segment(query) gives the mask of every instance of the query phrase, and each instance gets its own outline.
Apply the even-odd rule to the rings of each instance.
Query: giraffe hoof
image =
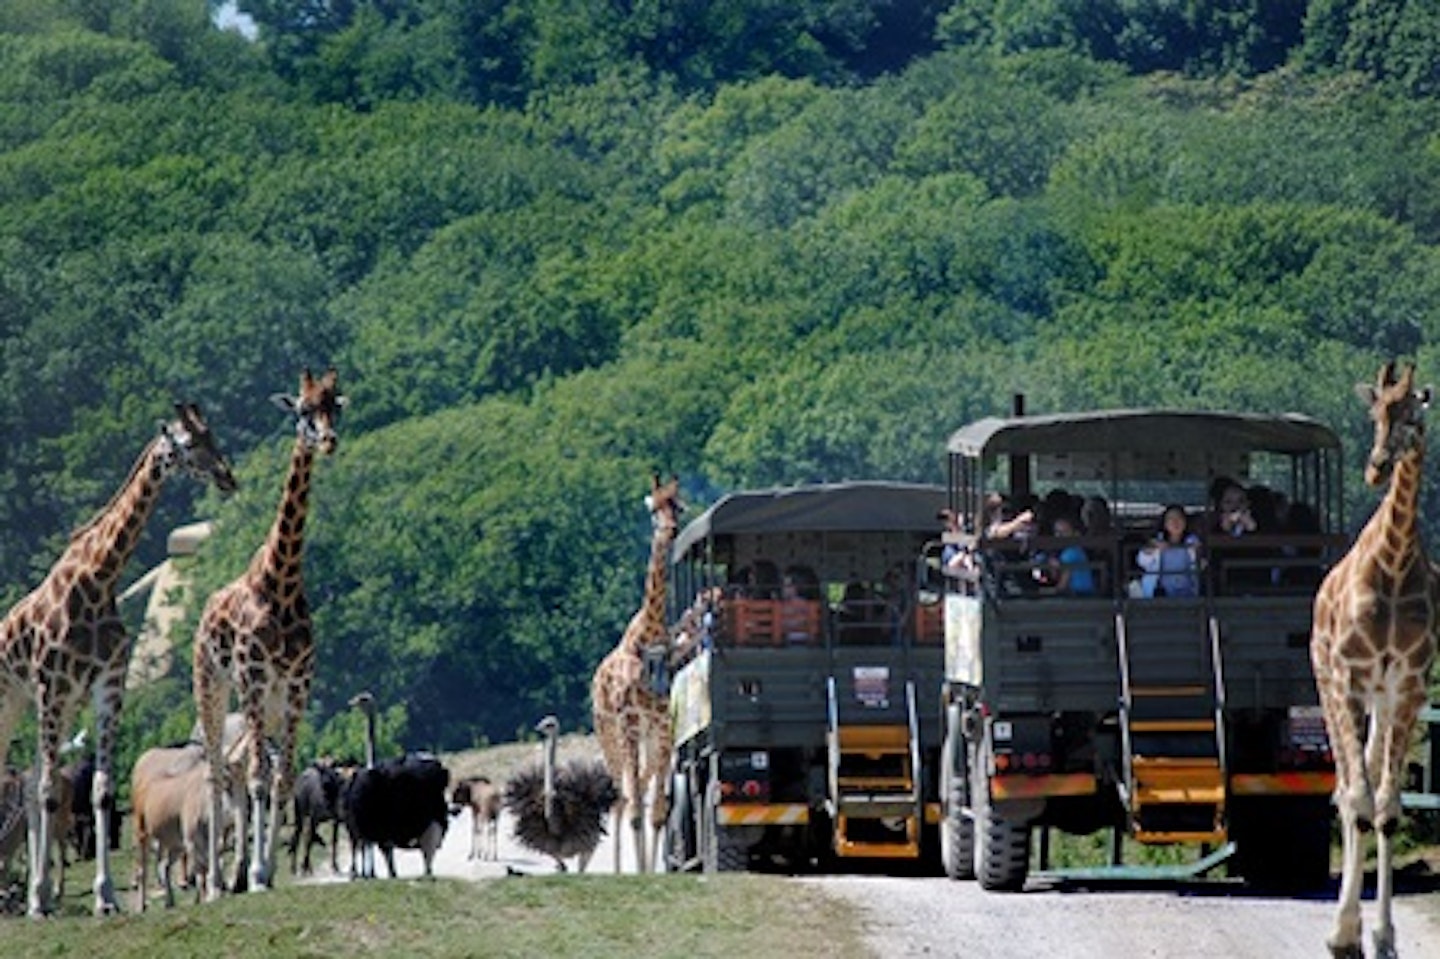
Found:
[[[1364,952],[1359,942],[1342,945],[1329,944],[1329,949],[1333,959],[1364,959]]]

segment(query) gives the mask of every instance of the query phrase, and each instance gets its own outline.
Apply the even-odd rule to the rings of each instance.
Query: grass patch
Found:
[[[547,955],[626,959],[637,955],[681,959],[744,955],[822,955],[857,959],[866,955],[860,918],[850,908],[810,885],[768,875],[528,876],[474,882],[455,879],[282,884],[265,893],[227,897],[216,903],[194,905],[187,891],[176,908],[168,911],[154,899],[144,916],[132,913],[129,882],[120,884],[127,912],[107,919],[91,918],[88,869],[72,868],[60,915],[42,922],[16,916],[0,919],[0,954],[38,956],[98,955],[152,959],[206,957],[330,959],[338,955],[429,957],[530,957]]]

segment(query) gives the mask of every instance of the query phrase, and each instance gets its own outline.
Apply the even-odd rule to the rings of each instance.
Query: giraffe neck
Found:
[[[1399,572],[1416,560],[1421,554],[1418,532],[1418,502],[1423,470],[1423,450],[1417,447],[1404,455],[1396,465],[1385,497],[1367,524],[1363,535],[1369,548],[1368,552],[1373,562],[1392,572]]]
[[[298,438],[292,449],[291,462],[280,504],[266,540],[257,552],[251,568],[279,582],[298,581],[301,576],[301,566],[304,524],[306,519],[311,471],[315,453]]]
[[[677,532],[673,526],[658,526],[652,537],[651,551],[644,588],[644,594],[642,606],[631,629],[626,632],[625,639],[632,653],[638,655],[643,647],[663,639],[665,635],[665,606],[667,590],[669,550]]]
[[[158,500],[158,495],[168,474],[167,455],[163,440],[157,438],[149,443],[135,463],[127,479],[104,509],[73,534],[66,551],[56,568],[85,569],[105,592],[113,594],[121,573],[135,549]]]

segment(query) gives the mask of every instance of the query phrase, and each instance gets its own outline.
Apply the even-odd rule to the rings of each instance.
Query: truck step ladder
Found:
[[[918,727],[915,721],[913,684],[907,684],[910,723],[906,724],[838,724],[833,708],[829,739],[831,766],[831,804],[834,823],[834,851],[841,858],[880,858],[919,859],[923,810],[920,798],[918,747]]]
[[[1226,810],[1227,782],[1222,706],[1224,699],[1223,673],[1217,668],[1201,668],[1183,676],[1158,676],[1144,664],[1145,654],[1127,641],[1123,663],[1121,716],[1124,770],[1122,792],[1135,840],[1145,844],[1200,843],[1219,845],[1227,843]],[[1211,652],[1218,654],[1217,625],[1210,619]],[[1120,636],[1126,641],[1123,621]]]

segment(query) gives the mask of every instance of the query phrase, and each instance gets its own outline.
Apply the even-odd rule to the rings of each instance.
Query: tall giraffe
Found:
[[[272,884],[280,814],[293,789],[296,734],[308,701],[315,654],[301,563],[312,467],[317,450],[330,455],[338,445],[335,427],[346,399],[338,392],[336,371],[332,367],[320,379],[303,370],[298,396],[275,394],[272,400],[295,416],[297,434],[279,508],[266,539],[240,577],[211,595],[202,612],[194,648],[193,688],[209,764],[212,802],[208,843],[208,898],[218,898],[223,887],[220,854],[224,784],[216,781],[227,770],[222,755],[224,721],[232,690],[237,693],[246,731],[249,803],[236,809],[236,849],[239,862],[249,861],[249,889],[260,890]],[[277,735],[278,765],[273,770],[266,744],[268,735]]]
[[[668,649],[669,638],[665,618],[669,549],[677,534],[679,516],[683,508],[678,495],[677,477],[662,485],[658,473],[652,477],[652,490],[646,501],[654,527],[642,605],[630,621],[615,648],[600,662],[592,681],[593,723],[606,763],[620,787],[621,801],[614,806],[615,872],[621,872],[621,825],[628,814],[634,837],[638,872],[649,872],[644,825],[644,806],[652,782],[651,817],[656,849],[667,813],[663,778],[668,769],[673,744],[669,718],[668,696],[653,689],[645,668],[646,649]]]
[[[1336,764],[1336,802],[1342,825],[1343,865],[1336,921],[1327,942],[1335,957],[1362,957],[1360,899],[1364,868],[1361,832],[1378,831],[1376,952],[1381,957],[1395,956],[1391,910],[1392,884],[1391,838],[1400,817],[1401,770],[1415,722],[1427,696],[1427,675],[1436,654],[1437,621],[1440,617],[1440,576],[1422,548],[1417,522],[1424,449],[1424,415],[1431,389],[1415,390],[1413,364],[1397,380],[1392,362],[1382,367],[1376,383],[1356,386],[1375,423],[1375,440],[1364,471],[1367,484],[1375,488],[1390,483],[1387,493],[1345,556],[1329,571],[1316,596],[1311,658]]]
[[[132,643],[117,611],[115,597],[119,579],[156,505],[165,480],[179,471],[210,482],[227,495],[237,487],[229,465],[195,404],[176,404],[177,419],[160,425],[159,434],[148,443],[108,505],[73,533],[65,550],[38,587],[15,605],[0,624],[0,766],[3,770],[14,730],[32,699],[38,711],[38,773],[35,799],[29,811],[30,874],[27,909],[32,917],[47,914],[54,908],[49,850],[58,796],[56,774],[59,748],[86,696],[91,695],[97,726],[95,768],[91,797],[95,810],[105,809],[113,795],[112,761]],[[109,818],[96,816],[95,914],[108,914],[117,910],[109,863]]]

